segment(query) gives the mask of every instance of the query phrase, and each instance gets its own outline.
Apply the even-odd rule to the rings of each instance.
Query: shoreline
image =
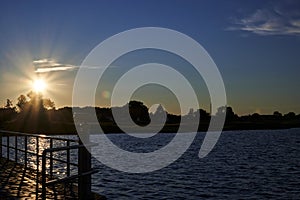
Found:
[[[6,126],[0,127],[0,130],[5,131],[13,131],[32,134],[55,135],[77,135],[77,131],[74,124],[56,123],[46,127],[39,130],[27,128],[27,127],[23,129],[18,126],[11,124],[6,124]],[[295,123],[279,122],[275,123],[275,122],[264,123],[262,122],[256,123],[242,122],[232,122],[230,123],[225,123],[224,127],[223,127],[222,131],[232,131],[255,130],[280,130],[285,129],[300,128],[300,122]],[[120,134],[125,133],[118,126],[114,125],[103,125],[102,123],[101,127],[105,135],[106,134]],[[179,124],[166,124],[158,133],[178,133]],[[200,123],[197,132],[207,132],[208,127],[209,123]],[[147,133],[151,132],[151,129],[146,130],[138,133]],[[190,124],[186,124],[183,126],[187,126]],[[183,132],[189,132],[188,131]]]

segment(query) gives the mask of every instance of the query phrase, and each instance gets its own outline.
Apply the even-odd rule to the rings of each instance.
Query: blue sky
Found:
[[[169,28],[184,33],[197,41],[206,49],[217,65],[223,77],[227,93],[228,102],[238,114],[245,114],[257,112],[264,113],[271,113],[276,110],[285,113],[292,111],[300,114],[300,95],[298,87],[300,83],[299,75],[300,71],[300,2],[296,0],[280,1],[241,1],[237,0],[219,1],[117,1],[0,1],[0,83],[1,87],[0,100],[1,105],[5,103],[6,97],[15,100],[19,95],[30,90],[30,80],[36,76],[35,70],[49,65],[49,71],[42,73],[47,79],[49,87],[48,91],[45,95],[56,102],[57,107],[71,105],[72,85],[78,67],[88,53],[99,43],[109,37],[122,31],[134,28],[151,26]],[[99,94],[99,104],[103,106],[108,105],[108,101]],[[117,61],[119,66],[128,65],[130,59]],[[208,109],[207,97],[203,97],[202,107]],[[202,99],[201,85],[198,96]]]

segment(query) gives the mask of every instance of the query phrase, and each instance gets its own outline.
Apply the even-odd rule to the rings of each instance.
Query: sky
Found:
[[[120,0],[102,1],[0,1],[0,106],[5,105],[6,99],[12,99],[15,104],[19,95],[28,93],[32,88],[31,84],[34,79],[41,77],[46,80],[47,86],[44,96],[53,99],[57,107],[72,106],[72,89],[78,68],[90,51],[107,38],[126,30],[141,27],[160,27],[172,29],[183,33],[194,39],[204,47],[216,64],[223,78],[227,95],[227,102],[237,114],[244,115],[256,112],[262,114],[271,114],[275,111],[300,113],[300,94],[299,90],[300,80],[300,2],[296,0],[281,1],[269,0],[262,1],[258,0],[199,1],[157,0],[150,1],[130,0],[125,2]],[[146,50],[121,57],[115,61],[101,84],[95,98],[98,106],[110,106],[109,98],[115,81],[131,66],[148,61],[161,62],[172,66],[187,76],[195,87],[200,106],[209,111],[209,98],[205,84],[200,77],[195,76],[188,63],[173,55],[165,52]],[[144,101],[149,108],[155,102],[163,103],[167,110],[174,113],[178,113],[178,103],[167,89],[155,86],[146,86],[134,93],[133,98]]]

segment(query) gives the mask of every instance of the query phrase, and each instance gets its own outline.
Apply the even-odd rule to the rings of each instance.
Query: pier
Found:
[[[106,199],[102,196],[91,192],[91,175],[96,172],[91,166],[91,156],[89,152],[79,139],[69,139],[58,137],[52,137],[43,135],[20,133],[21,132],[0,131],[0,199],[43,199],[41,200],[52,199]]]

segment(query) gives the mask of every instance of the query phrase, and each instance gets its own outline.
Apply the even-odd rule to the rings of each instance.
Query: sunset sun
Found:
[[[40,93],[45,91],[47,86],[45,81],[42,79],[38,79],[33,81],[33,85],[32,86],[34,91],[36,92],[40,92]]]

